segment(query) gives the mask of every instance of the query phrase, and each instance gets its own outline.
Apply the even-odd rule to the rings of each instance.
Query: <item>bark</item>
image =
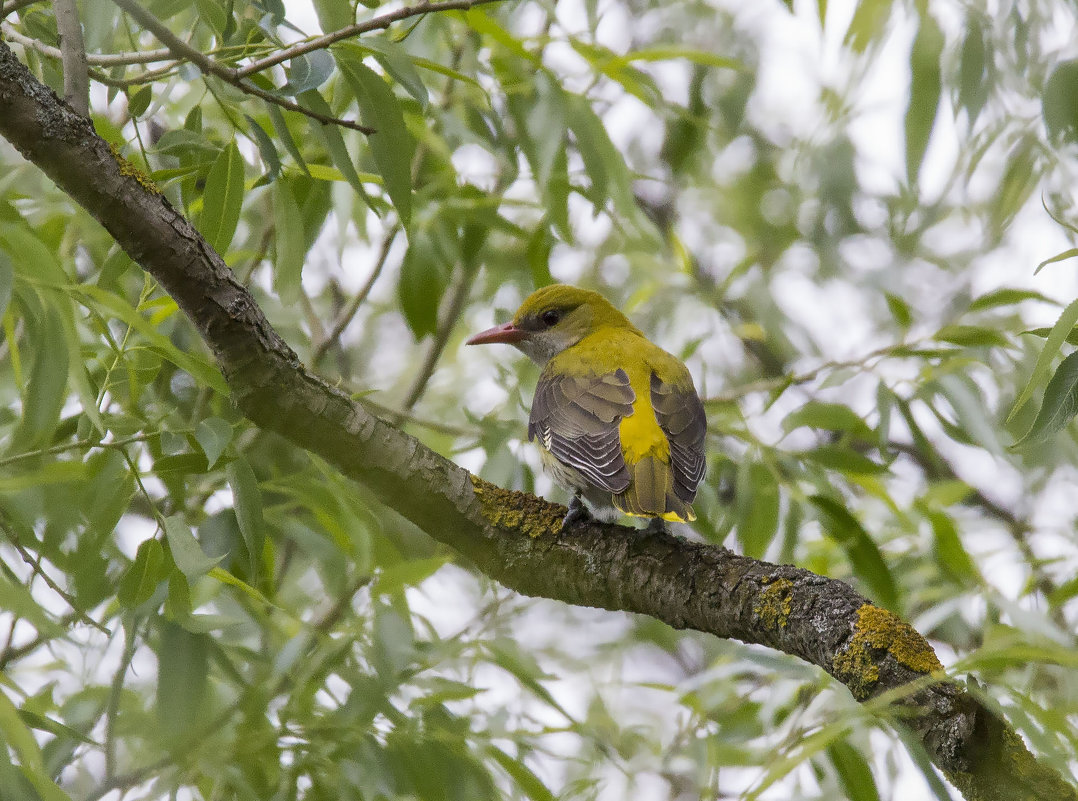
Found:
[[[485,483],[380,419],[309,372],[269,324],[256,302],[188,221],[141,175],[96,135],[90,122],[73,112],[25,69],[0,41],[0,134],[94,216],[127,252],[170,293],[211,348],[231,388],[234,402],[253,422],[328,460],[344,473],[374,490],[381,500],[436,539],[453,547],[484,573],[519,592],[582,605],[648,614],[677,628],[688,628],[775,648],[823,668],[863,701],[885,695],[934,763],[970,799],[1078,799],[1075,788],[1028,752],[1017,733],[961,686],[944,678],[932,648],[916,631],[890,613],[871,604],[848,585],[794,567],[769,564],[678,537],[595,522],[560,530],[564,507]]]

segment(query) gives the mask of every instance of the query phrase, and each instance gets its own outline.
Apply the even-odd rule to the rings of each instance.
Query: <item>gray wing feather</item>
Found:
[[[528,434],[530,440],[539,437],[543,446],[561,462],[578,471],[596,486],[612,493],[624,492],[631,480],[621,449],[619,426],[621,418],[632,414],[635,396],[626,373],[620,369],[613,373],[592,377],[543,375],[538,383],[530,414]]]
[[[686,502],[691,502],[695,497],[697,488],[703,477],[705,468],[705,451],[706,419],[703,406],[693,387],[681,388],[662,381],[654,372],[651,377],[651,397],[657,421],[669,440],[674,480],[674,490],[677,497]]]

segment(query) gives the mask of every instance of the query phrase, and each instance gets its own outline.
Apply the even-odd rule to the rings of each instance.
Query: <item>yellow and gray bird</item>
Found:
[[[580,500],[582,495],[595,504],[611,504],[630,515],[669,521],[692,521],[696,517],[691,505],[704,474],[706,421],[704,409],[687,368],[680,360],[649,341],[619,310],[596,292],[565,285],[551,285],[535,291],[523,303],[511,321],[474,335],[466,344],[506,343],[518,348],[542,368],[530,413],[529,440],[537,439],[545,467],[557,482],[575,493],[565,523],[588,516]]]

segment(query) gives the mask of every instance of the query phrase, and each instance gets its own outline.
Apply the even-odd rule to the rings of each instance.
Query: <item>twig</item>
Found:
[[[0,459],[0,467],[5,467],[11,464],[46,455],[53,455],[74,450],[98,448],[119,448],[128,444],[146,441],[160,435],[155,431],[108,442],[97,440],[84,440],[58,445],[48,448],[17,454]],[[175,430],[175,434],[184,434],[191,433],[193,429]]]
[[[69,606],[77,617],[78,621],[91,626],[111,637],[111,631],[106,627],[92,618],[84,611],[80,607],[74,597],[62,588],[46,573],[39,560],[24,547],[16,530],[16,524],[0,510],[0,528],[25,562],[31,566],[35,574],[41,577],[47,586],[59,595]]]
[[[478,273],[478,269],[461,269],[456,285],[451,288],[449,299],[445,309],[445,313],[413,384],[401,406],[401,410],[390,420],[391,425],[399,426],[405,414],[409,413],[423,395],[463,308],[464,303]]]
[[[39,1],[40,0],[11,0],[11,2],[0,4],[0,20],[10,14],[20,10]]]
[[[173,59],[174,57],[171,50],[165,48],[156,50],[143,52],[131,52],[116,54],[86,54],[87,65],[103,67],[125,66],[158,62]],[[60,48],[53,47],[21,33],[8,23],[4,23],[2,28],[3,36],[22,46],[31,48],[41,54],[51,58],[62,60],[63,54]]]
[[[75,0],[51,0],[58,30],[63,69],[64,97],[65,101],[82,116],[89,116],[89,85],[88,64],[82,28]]]
[[[286,109],[305,115],[323,124],[337,125],[367,134],[375,133],[373,129],[350,120],[341,119],[319,113],[260,88],[242,79],[237,70],[224,65],[189,45],[174,34],[159,20],[135,0],[112,0],[115,4],[125,11],[162,42],[178,58],[189,61],[204,73],[217,77],[247,94],[255,96]]]
[[[332,344],[336,342],[369,294],[385,265],[393,243],[400,230],[399,226],[394,226],[384,237],[380,251],[374,267],[365,283],[354,296],[348,305],[337,317],[329,333],[319,341],[312,351],[310,359],[312,367],[316,367]]]
[[[273,55],[256,61],[235,71],[236,77],[242,78],[313,51],[327,48],[336,42],[372,31],[388,28],[393,23],[408,18],[446,10],[466,10],[483,5],[501,1],[499,0],[453,0],[441,3],[423,2],[413,6],[407,6],[360,23],[356,23],[308,41],[294,45]]]

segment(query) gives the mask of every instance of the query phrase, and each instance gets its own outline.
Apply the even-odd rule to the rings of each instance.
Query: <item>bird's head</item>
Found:
[[[555,284],[535,291],[524,301],[510,322],[485,330],[467,340],[466,345],[504,343],[513,345],[541,366],[551,358],[589,335],[606,327],[635,329],[626,317],[597,292],[571,286]]]

